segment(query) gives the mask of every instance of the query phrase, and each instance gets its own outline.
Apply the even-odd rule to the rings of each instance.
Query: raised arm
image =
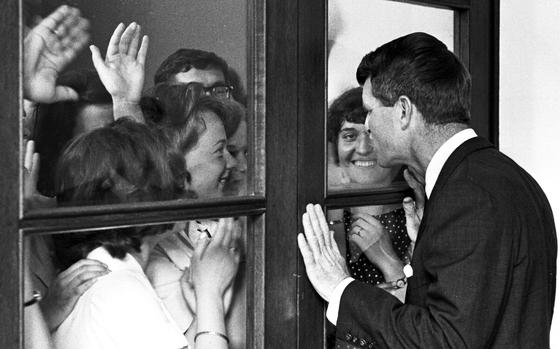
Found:
[[[80,16],[80,11],[76,8],[64,5],[58,8],[29,32],[24,41],[23,87],[24,97],[36,103],[52,103],[67,100],[78,100],[78,95],[74,90],[66,86],[57,86],[57,79],[62,70],[73,60],[89,40],[89,22]]]
[[[143,87],[145,75],[145,62],[149,41],[148,36],[144,35],[140,44],[141,26],[133,21],[127,28],[122,22],[117,26],[109,42],[105,59],[103,59],[99,50],[94,44],[90,46],[93,64],[99,75],[102,82],[112,97],[114,114],[115,119],[126,116],[131,117],[139,122],[144,122],[144,118],[139,104]]]
[[[369,260],[372,263],[382,272],[386,282],[379,285],[377,285],[396,297],[402,302],[404,302],[406,293],[406,281],[405,274],[403,269],[405,265],[404,261],[400,258],[395,250],[389,234],[381,222],[371,215],[363,213],[357,213],[353,215],[354,220],[351,230],[349,239],[356,244]]]
[[[195,348],[199,349],[212,348],[228,348],[229,340],[226,332],[225,319],[224,295],[230,287],[237,272],[239,261],[239,253],[232,245],[232,241],[227,232],[231,232],[234,224],[233,219],[228,218],[219,220],[217,231],[209,242],[204,236],[198,243],[192,258],[192,280],[195,286],[196,298],[197,328],[195,338]]]
[[[306,269],[307,274],[310,281],[317,292],[325,301],[330,302],[336,287],[344,281],[349,275],[344,257],[341,254],[334,238],[334,232],[329,229],[325,216],[320,205],[308,204],[302,218],[304,233],[298,234],[298,246],[302,255]]]
[[[382,272],[386,281],[395,280],[404,276],[402,271],[403,263],[395,251],[389,234],[381,222],[371,215],[362,213],[357,213],[353,215],[354,221],[351,228],[350,241],[354,242],[372,263],[378,267]]]

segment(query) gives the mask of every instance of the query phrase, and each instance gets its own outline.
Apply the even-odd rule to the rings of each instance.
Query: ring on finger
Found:
[[[56,36],[58,40],[59,37],[59,31],[51,29],[52,28],[47,29],[55,36]]]
[[[360,226],[358,230],[356,233],[357,235],[361,237],[361,233],[363,230],[362,226],[361,228]]]

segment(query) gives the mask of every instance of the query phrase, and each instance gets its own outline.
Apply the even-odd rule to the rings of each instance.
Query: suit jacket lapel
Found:
[[[431,194],[430,198],[425,205],[423,218],[420,225],[418,234],[416,244],[420,241],[422,234],[425,229],[425,222],[429,221],[429,217],[431,213],[430,204],[437,197],[438,193],[458,166],[466,157],[472,153],[480,150],[494,147],[492,144],[483,138],[479,137],[475,137],[468,140],[459,146],[450,156],[445,163],[437,179]]]

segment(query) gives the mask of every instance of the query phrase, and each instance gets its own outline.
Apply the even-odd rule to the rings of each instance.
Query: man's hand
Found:
[[[139,47],[141,26],[134,22],[125,29],[123,22],[119,24],[111,37],[109,42],[105,59],[103,59],[99,50],[95,45],[90,46],[93,64],[99,75],[101,80],[106,88],[113,98],[113,102],[139,103],[141,97],[145,75],[144,67],[148,48],[148,37],[144,35]]]
[[[43,20],[29,32],[24,41],[23,88],[25,98],[37,103],[52,103],[67,100],[78,100],[78,94],[68,86],[57,86],[56,82],[59,74],[77,55],[89,40],[89,22],[80,16],[80,11],[76,8],[63,5]]]
[[[307,212],[303,214],[303,224],[305,236],[300,233],[298,236],[298,243],[306,268],[307,274],[313,286],[322,298],[329,302],[332,294],[337,285],[349,276],[345,261],[340,252],[334,238],[334,232],[329,230],[328,225],[320,205],[307,204]]]
[[[55,330],[66,318],[70,314],[81,295],[85,292],[96,282],[99,277],[110,272],[106,265],[96,260],[82,259],[74,264],[58,275],[50,287],[46,296],[41,303],[41,307],[44,313],[46,321],[50,330]]]
[[[413,247],[416,241],[420,224],[423,217],[423,213],[425,204],[425,183],[423,183],[422,178],[416,171],[410,168],[404,170],[404,177],[409,186],[413,189],[415,196],[415,200],[409,197],[405,197],[403,200],[403,208],[405,212],[407,232],[412,242],[411,244]]]

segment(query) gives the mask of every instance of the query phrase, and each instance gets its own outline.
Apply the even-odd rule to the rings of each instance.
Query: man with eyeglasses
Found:
[[[183,48],[178,50],[165,59],[157,70],[154,79],[154,84],[165,83],[173,83],[186,84],[193,83],[193,90],[198,94],[212,95],[217,98],[224,99],[228,99],[232,97],[233,87],[227,83],[229,68],[225,60],[212,52],[194,49],[187,49]]]
[[[235,70],[229,66],[225,60],[212,52],[195,49],[180,48],[164,60],[158,68],[154,77],[154,85],[165,83],[176,84],[189,84],[189,90],[194,98],[204,95],[210,95],[220,99],[228,99],[240,103],[244,108],[246,104],[246,96],[239,76]],[[243,195],[247,193],[246,177],[247,165],[247,121],[244,112],[243,117],[239,120],[233,122],[237,124],[235,133],[228,139],[227,149],[237,162],[226,185],[225,191],[226,195]]]
[[[176,51],[163,61],[157,70],[154,79],[155,86],[162,83],[183,84],[190,84],[189,90],[193,93],[193,98],[202,95],[210,95],[220,99],[232,99],[244,106],[246,97],[239,77],[236,71],[230,67],[224,59],[211,52],[195,49],[182,48]],[[238,163],[233,170],[225,189],[226,195],[242,195],[247,192],[246,183],[247,157],[247,120],[244,116],[238,123],[237,130],[228,140],[228,150]]]

